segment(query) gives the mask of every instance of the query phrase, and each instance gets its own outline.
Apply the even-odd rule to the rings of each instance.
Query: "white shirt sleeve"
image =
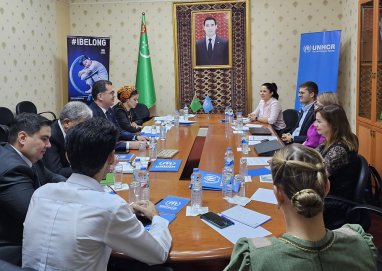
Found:
[[[168,256],[172,239],[168,227],[168,221],[158,216],[154,216],[150,231],[146,231],[142,224],[138,220],[130,209],[127,204],[122,204],[113,215],[108,228],[105,233],[105,243],[114,250],[125,254],[133,258],[150,265],[164,263]]]
[[[280,111],[282,111],[280,103],[276,100],[277,101],[272,102],[270,106],[270,114],[268,119],[268,123],[272,125],[272,124],[276,123],[277,120],[280,113]]]

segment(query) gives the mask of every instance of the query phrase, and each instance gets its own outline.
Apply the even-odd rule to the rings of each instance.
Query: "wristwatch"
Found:
[[[258,117],[256,115],[255,120],[256,121],[258,121]]]

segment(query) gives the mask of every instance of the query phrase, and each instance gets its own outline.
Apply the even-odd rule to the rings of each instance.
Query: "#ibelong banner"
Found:
[[[341,30],[330,31],[309,33],[301,34],[299,66],[296,90],[295,109],[298,110],[301,108],[298,95],[299,85],[307,81],[314,81],[319,86],[319,92],[325,92],[329,91],[334,92],[338,91],[337,90],[340,47]]]
[[[110,38],[106,37],[74,36],[67,36],[68,60],[68,93],[69,101],[78,100],[83,101],[88,103],[92,100],[91,96],[93,84],[99,80],[109,80],[109,66],[110,44]]]

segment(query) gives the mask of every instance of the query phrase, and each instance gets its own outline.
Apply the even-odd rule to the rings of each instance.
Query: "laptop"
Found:
[[[272,134],[270,130],[268,128],[264,128],[253,127],[249,128],[249,130],[252,135],[270,135]]]
[[[267,141],[254,145],[254,148],[258,155],[261,156],[273,156],[274,152],[284,147],[284,145],[278,142],[280,141],[276,140],[269,140],[271,141]]]

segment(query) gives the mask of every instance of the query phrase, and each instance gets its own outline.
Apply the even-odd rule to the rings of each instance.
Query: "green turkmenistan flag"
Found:
[[[194,113],[198,110],[202,108],[202,106],[199,100],[195,95],[190,105],[190,107]]]
[[[141,30],[139,50],[137,71],[136,80],[136,88],[139,94],[139,102],[145,104],[149,109],[155,104],[156,100],[155,90],[151,62],[146,29],[145,15],[146,14],[142,13],[142,17]]]

